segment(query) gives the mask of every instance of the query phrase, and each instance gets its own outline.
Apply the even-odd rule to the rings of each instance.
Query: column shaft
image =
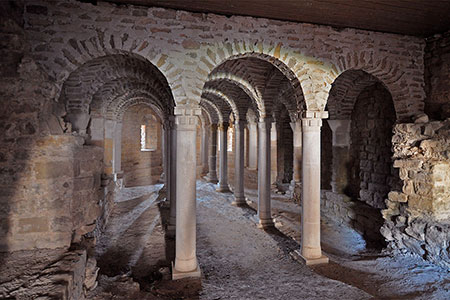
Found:
[[[168,236],[175,236],[176,224],[176,204],[177,200],[176,193],[176,174],[177,140],[177,133],[174,122],[172,120],[170,128],[170,145],[169,166],[170,170],[169,173],[170,179],[169,177],[170,182],[169,186],[170,212],[168,228]]]
[[[177,177],[176,184],[176,193],[177,197],[176,212],[176,253],[175,262],[172,275],[173,279],[178,279],[186,277],[200,277],[200,272],[196,256],[196,134],[198,118],[197,116],[201,113],[200,109],[184,108],[175,107],[176,121],[176,143],[177,147],[176,156],[176,173]]]
[[[238,206],[246,204],[244,192],[244,136],[245,122],[241,121],[235,123],[235,178],[234,195],[235,199],[233,204]]]
[[[266,119],[259,122],[258,125],[259,137],[258,160],[258,205],[259,227],[266,228],[273,227],[273,220],[271,216],[270,178],[271,173],[270,162],[270,152],[271,146],[270,142],[271,130],[271,121]]]
[[[219,153],[220,157],[220,164],[219,169],[220,175],[219,182],[219,186],[217,190],[219,192],[230,192],[229,186],[228,183],[228,164],[227,160],[228,156],[227,147],[227,137],[228,123],[224,123],[220,124],[218,129],[219,133],[220,143],[220,149]]]
[[[301,239],[302,237],[301,255],[307,264],[327,263],[329,259],[322,255],[320,240],[320,154],[321,145],[320,140],[320,128],[323,121],[319,118],[305,118],[302,120],[303,138],[302,178],[302,232]]]
[[[331,130],[332,130],[332,159],[332,180],[331,184],[333,192],[340,193],[344,193],[346,186],[347,188],[348,182],[347,165],[350,159],[350,154],[349,150],[350,144],[350,136],[351,120],[327,120]]]
[[[211,124],[210,127],[210,133],[209,154],[209,172],[207,176],[208,182],[214,183],[218,182],[216,169],[217,161],[216,163],[217,151],[217,124]]]

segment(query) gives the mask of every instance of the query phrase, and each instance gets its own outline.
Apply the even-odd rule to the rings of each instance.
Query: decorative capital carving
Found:
[[[175,119],[176,127],[177,125],[177,130],[195,130],[199,120],[199,116],[201,115],[201,108],[197,106],[185,105],[179,105],[174,108]]]
[[[326,111],[304,111],[302,117],[302,127],[303,131],[308,131],[319,130],[320,132],[320,128],[322,125],[322,119],[327,118],[328,118],[328,112]]]
[[[218,130],[223,131],[224,131],[228,130],[229,124],[230,123],[223,122],[218,125]]]

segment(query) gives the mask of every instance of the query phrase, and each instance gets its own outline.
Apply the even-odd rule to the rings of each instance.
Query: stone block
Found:
[[[73,166],[72,162],[62,161],[48,161],[46,162],[41,162],[35,163],[34,167],[35,175],[36,179],[48,179],[64,177],[70,177],[74,175]]]
[[[33,217],[31,218],[25,218],[19,219],[18,224],[18,233],[28,233],[41,232],[45,232],[49,231],[49,222],[47,217]]]

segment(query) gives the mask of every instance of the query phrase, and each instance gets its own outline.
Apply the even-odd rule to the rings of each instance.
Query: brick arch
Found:
[[[154,94],[149,92],[148,90],[141,90],[137,89],[120,95],[119,95],[113,99],[108,107],[107,107],[103,116],[108,119],[120,120],[123,112],[124,107],[128,107],[128,102],[132,102],[136,98],[143,99],[149,104],[157,108],[163,118],[170,115],[161,104],[161,102],[156,98]]]
[[[155,105],[154,104],[150,99],[145,97],[146,96],[138,96],[136,97],[132,97],[127,100],[116,112],[116,120],[121,121],[123,118],[124,113],[130,108],[137,105],[144,104],[151,108],[156,114],[159,118],[158,122],[162,125],[162,119],[163,121],[165,116],[163,113],[160,109],[160,108]]]
[[[394,60],[382,55],[377,55],[371,52],[362,51],[362,52],[351,55],[342,56],[336,59],[335,63],[329,71],[323,74],[324,84],[318,92],[322,101],[320,107],[323,111],[328,95],[332,87],[332,83],[340,76],[346,72],[358,70],[366,73],[374,77],[383,84],[392,96],[398,120],[407,121],[413,116],[424,111],[424,101],[425,95],[423,85],[416,75],[410,73],[411,71],[406,68],[401,66]]]
[[[213,115],[201,102],[200,105],[200,106],[202,110],[205,114],[206,115],[208,120],[209,120],[209,124],[217,124],[218,122],[218,118]]]
[[[173,95],[166,79],[156,66],[144,58],[133,54],[111,54],[90,60],[72,72],[64,83],[60,96],[60,102],[65,103],[67,114],[67,120],[71,122],[74,129],[81,131],[85,130],[89,117],[91,104],[94,100],[102,102],[101,95],[94,99],[94,95],[106,85],[114,81],[118,84],[130,81],[145,82],[150,86],[154,86],[156,90],[160,91],[168,102],[168,106],[174,106]],[[93,103],[94,107],[101,107],[102,105],[97,103]]]
[[[305,110],[305,107],[299,107],[292,98],[293,98],[293,91],[291,86],[288,82],[284,82],[280,87],[279,91],[275,99],[275,102],[278,102],[283,104],[289,115],[291,122],[295,122],[297,121],[299,117],[299,113],[300,113]]]
[[[312,94],[313,90],[313,83],[309,71],[309,66],[305,64],[304,57],[300,53],[295,52],[291,49],[283,47],[282,43],[274,44],[273,42],[266,45],[260,41],[248,42],[243,41],[231,43],[221,43],[207,48],[204,55],[200,57],[200,63],[198,67],[200,81],[197,87],[202,88],[216,68],[228,61],[243,58],[255,58],[269,63],[278,69],[291,83],[299,100],[304,101],[308,104],[308,100],[314,102],[314,98],[309,99],[308,95]]]
[[[202,95],[206,96],[209,94],[216,96],[213,98],[217,99],[218,98],[222,99],[223,103],[227,104],[231,109],[232,114],[233,113],[235,120],[239,120],[240,119],[242,114],[233,99],[229,97],[221,91],[220,91],[216,89],[209,88],[205,88],[203,89],[203,93]]]
[[[364,89],[376,83],[382,83],[379,79],[372,75],[362,70],[347,70],[337,77],[330,90],[327,103],[330,119],[350,119],[354,106],[359,95]]]
[[[211,74],[208,80],[205,85],[211,82],[215,82],[226,81],[231,83],[237,86],[243,90],[249,97],[259,110],[264,111],[264,105],[262,102],[262,95],[252,86],[250,82],[234,74],[228,73],[220,72],[218,73]]]
[[[200,105],[202,105],[204,107],[209,107],[211,112],[214,112],[215,116],[217,116],[217,122],[219,123],[223,123],[223,116],[221,111],[214,102],[211,101],[203,97],[201,99]],[[213,114],[214,113],[210,114],[213,115]]]
[[[169,115],[173,114],[173,107],[168,100],[164,98],[164,95],[161,90],[156,87],[145,82],[125,80],[120,79],[109,82],[101,87],[93,97],[93,100],[90,107],[91,109],[91,115],[103,116],[109,118],[113,117],[112,113],[117,105],[116,99],[121,97],[125,99],[131,94],[141,93],[152,99],[156,102],[159,107],[165,115]]]

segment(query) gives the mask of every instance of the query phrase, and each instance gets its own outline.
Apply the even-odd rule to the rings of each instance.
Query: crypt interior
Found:
[[[0,299],[450,299],[450,17],[450,1],[310,0],[306,1],[206,0],[179,1],[137,0],[5,0],[0,2],[0,257]]]

